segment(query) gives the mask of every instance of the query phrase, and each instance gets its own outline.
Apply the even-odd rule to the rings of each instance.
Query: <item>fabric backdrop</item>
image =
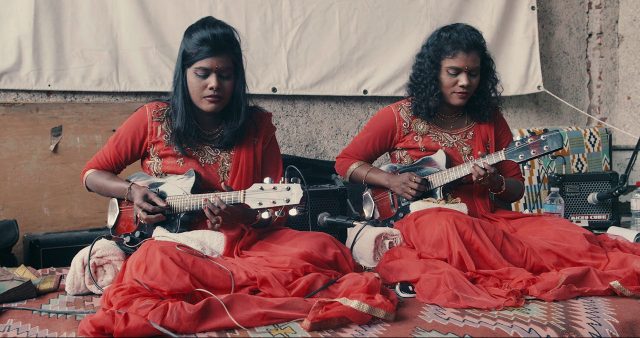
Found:
[[[536,1],[527,0],[494,0],[490,1],[440,0],[182,0],[2,0],[0,15],[0,89],[70,91],[140,92],[169,90],[176,56],[182,34],[187,26],[202,16],[211,15],[226,21],[239,30],[244,48],[250,92],[257,94],[342,95],[400,96],[405,94],[405,86],[416,52],[427,36],[437,27],[454,22],[465,22],[475,26],[483,32],[497,64],[505,95],[518,95],[540,91],[542,84],[539,56]]]

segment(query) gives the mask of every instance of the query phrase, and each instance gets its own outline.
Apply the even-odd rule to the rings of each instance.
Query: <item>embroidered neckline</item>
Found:
[[[402,119],[403,134],[406,135],[412,131],[416,134],[412,137],[422,152],[426,152],[426,148],[423,144],[423,137],[428,136],[441,147],[454,148],[460,153],[464,161],[470,161],[474,160],[471,147],[468,142],[473,138],[474,133],[475,121],[464,127],[451,130],[445,129],[415,116],[411,112],[411,106],[408,101],[398,106],[398,112]],[[406,163],[408,154],[405,150],[401,152],[399,148],[398,156],[403,155],[401,161]]]
[[[218,163],[219,166],[217,172],[221,182],[226,181],[229,177],[234,152],[233,149],[226,150],[220,149],[212,145],[208,144],[207,139],[205,142],[194,147],[185,149],[187,153],[189,153],[203,166]],[[176,154],[180,154],[176,146],[171,146],[170,110],[167,106],[152,111],[152,121],[160,123],[157,129],[157,134],[162,140],[166,147],[171,147]],[[158,156],[158,152],[152,144],[150,147],[150,160],[147,164],[151,172],[156,176],[161,177],[165,175],[162,169],[162,159]],[[208,134],[218,139],[223,131],[222,127],[209,133],[199,128],[203,132]],[[181,168],[184,164],[184,158],[180,157],[175,161]]]
[[[437,129],[442,132],[450,134],[459,134],[465,132],[474,127],[475,127],[476,123],[477,122],[473,121],[470,124],[461,128],[453,129],[445,129],[435,124],[429,124],[433,129]]]

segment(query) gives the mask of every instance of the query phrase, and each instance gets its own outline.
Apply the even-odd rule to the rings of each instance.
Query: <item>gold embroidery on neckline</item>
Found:
[[[413,116],[410,107],[410,103],[406,102],[400,106],[398,110],[403,121],[403,131],[405,136],[412,130],[415,134],[413,140],[417,143],[420,151],[427,151],[423,144],[423,137],[428,136],[441,147],[454,148],[460,153],[464,161],[471,161],[475,159],[472,153],[472,148],[468,143],[473,137],[476,123],[474,122],[462,128],[453,130],[445,130],[418,117]]]
[[[229,177],[233,154],[233,150],[222,150],[206,144],[201,144],[192,149],[190,148],[186,149],[188,153],[191,153],[198,161],[202,166],[218,163],[219,165],[217,172],[221,182],[226,181]],[[170,111],[168,106],[152,111],[152,121],[160,123],[158,133],[166,147],[172,147],[175,153],[179,154],[177,147],[171,145],[171,131],[169,115]],[[150,159],[147,164],[154,175],[160,177],[165,175],[162,171],[162,160],[153,146],[150,146]],[[180,157],[175,161],[180,167],[184,166],[184,158]]]

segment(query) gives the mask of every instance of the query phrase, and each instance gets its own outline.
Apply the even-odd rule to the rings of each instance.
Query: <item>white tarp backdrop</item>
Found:
[[[437,27],[454,22],[464,22],[475,26],[483,32],[496,62],[506,95],[518,95],[541,91],[542,83],[539,55],[536,1],[532,0],[494,0],[488,1],[440,0],[113,0],[2,0],[0,13],[0,89],[71,91],[141,92],[170,90],[173,69],[181,37],[186,27],[201,17],[209,15],[222,19],[238,29],[242,39],[250,93],[270,94],[275,87],[278,94],[309,95],[363,95],[364,91],[373,96],[402,96],[416,52],[429,34]]]

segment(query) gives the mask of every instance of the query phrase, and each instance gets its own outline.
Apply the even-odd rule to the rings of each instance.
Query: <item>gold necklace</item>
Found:
[[[212,130],[206,130],[201,127],[197,124],[196,124],[200,138],[204,141],[210,143],[215,143],[219,139],[223,132],[223,127],[224,126],[220,125]]]
[[[437,110],[435,116],[441,120],[445,121],[451,118],[457,119],[461,117],[465,114],[464,111],[460,111],[454,114],[444,114]]]
[[[441,123],[447,125],[445,124],[449,123],[449,127],[446,129],[451,130],[455,129],[454,126],[461,116],[462,117],[464,114],[465,120],[463,127],[467,125],[468,121],[468,115],[464,113],[461,113],[457,114],[451,118],[443,118],[443,115],[436,113],[436,117]]]

